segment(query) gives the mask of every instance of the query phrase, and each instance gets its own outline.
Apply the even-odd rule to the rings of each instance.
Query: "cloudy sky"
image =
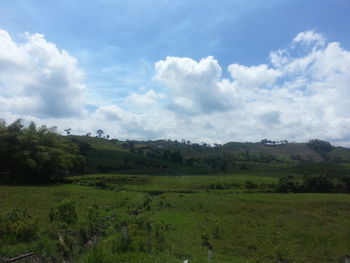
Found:
[[[337,145],[350,146],[350,0],[252,0],[176,0],[74,0],[13,0],[0,2],[0,117],[9,123],[18,118],[50,126],[57,125],[60,131],[72,127],[72,134],[83,134],[101,129],[111,136],[121,139],[186,139],[196,142],[259,141],[264,138],[279,140],[304,141],[315,138],[328,140]]]

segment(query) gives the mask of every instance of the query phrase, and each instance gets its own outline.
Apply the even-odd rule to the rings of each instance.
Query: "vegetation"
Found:
[[[77,145],[54,132],[54,128],[48,128],[44,126],[37,128],[33,122],[25,128],[20,119],[8,126],[0,125],[0,141],[1,181],[5,183],[31,183],[35,184],[48,182],[52,180],[62,177],[68,173],[69,169],[79,170],[84,164],[84,157],[80,155]]]
[[[136,179],[141,175],[85,175],[83,179],[79,176],[70,178],[69,183],[50,186],[0,186],[1,198],[4,202],[0,209],[0,214],[7,219],[0,222],[9,222],[8,216],[14,207],[25,209],[30,217],[18,217],[35,223],[29,239],[12,239],[1,236],[0,254],[9,258],[22,253],[33,252],[44,257],[75,262],[180,262],[188,258],[190,262],[203,262],[207,260],[208,246],[213,246],[213,262],[314,262],[341,262],[350,244],[349,196],[342,194],[287,194],[265,193],[271,184],[279,183],[277,178],[230,175],[196,176],[141,176],[141,180]],[[106,180],[111,177],[115,181],[109,181],[111,187],[103,188],[94,185],[88,186],[87,181]],[[73,220],[66,220],[67,212],[72,210]],[[57,214],[52,221],[51,211]],[[223,185],[228,187],[212,187],[212,185]],[[256,184],[252,189],[251,183]]]
[[[10,258],[22,254],[32,252],[37,260],[48,262],[168,262],[204,262],[208,260],[208,252],[212,251],[212,262],[224,263],[229,262],[341,262],[350,244],[350,212],[348,208],[350,204],[350,150],[342,147],[335,147],[327,142],[315,139],[303,144],[265,139],[258,143],[197,144],[184,140],[180,142],[168,140],[148,141],[121,141],[104,137],[101,129],[97,131],[98,137],[71,135],[71,128],[66,129],[66,136],[57,135],[54,128],[36,127],[34,123],[26,126],[19,120],[9,125],[0,124],[0,158],[1,162],[0,209],[0,257]]]
[[[71,128],[66,129],[67,136],[57,135],[55,127],[49,128],[44,126],[37,128],[33,122],[25,128],[20,119],[7,126],[4,122],[0,122],[0,137],[1,183],[24,184],[40,184],[58,180],[68,175],[79,173],[116,173],[160,174],[164,173],[177,175],[182,174],[206,174],[222,172],[239,173],[248,169],[250,174],[254,170],[267,168],[268,173],[272,173],[275,167],[280,174],[282,169],[292,170],[310,164],[315,167],[327,163],[328,167],[340,166],[350,162],[350,149],[339,147],[333,147],[330,143],[319,140],[310,140],[308,144],[289,143],[285,140],[279,141],[263,140],[259,143],[236,143],[232,142],[222,145],[199,144],[184,140],[180,142],[168,140],[146,141],[121,141],[102,136],[103,132],[100,128],[97,132],[98,136],[92,137],[90,132],[85,136],[77,136],[71,135]]]
[[[284,177],[280,178],[279,182],[276,188],[276,192],[282,192],[286,193],[290,192],[295,193],[350,193],[350,176],[339,176],[341,177],[322,175],[308,175],[301,177],[292,176]]]

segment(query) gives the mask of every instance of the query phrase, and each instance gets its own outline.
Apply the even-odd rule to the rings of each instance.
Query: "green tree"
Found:
[[[24,127],[20,119],[14,122],[7,127],[4,125],[0,125],[0,162],[4,166],[0,168],[10,170],[10,175],[6,178],[1,180],[7,183],[43,183],[64,176],[69,170],[78,168],[84,165],[85,159],[80,155],[79,146],[66,138],[55,133],[50,132],[50,129],[45,126],[38,127],[32,122],[28,127]]]

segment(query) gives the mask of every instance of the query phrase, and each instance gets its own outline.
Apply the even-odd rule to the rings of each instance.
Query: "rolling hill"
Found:
[[[238,170],[255,169],[262,170],[266,165],[271,172],[275,166],[279,169],[293,166],[308,165],[311,167],[323,167],[321,163],[327,163],[327,168],[331,165],[345,165],[350,162],[350,149],[342,147],[335,147],[326,142],[318,140],[314,140],[307,143],[284,143],[272,145],[267,145],[260,142],[255,143],[247,142],[231,142],[221,145],[197,144],[184,141],[180,142],[168,140],[144,141],[118,141],[114,139],[110,140],[101,138],[82,136],[68,136],[72,141],[78,144],[81,152],[87,159],[87,172],[114,172],[112,171],[127,172],[156,173],[165,171],[177,174],[182,172],[191,173],[201,172],[202,173],[233,171]]]

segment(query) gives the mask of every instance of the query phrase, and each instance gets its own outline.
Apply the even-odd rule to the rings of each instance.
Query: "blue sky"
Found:
[[[310,81],[316,77],[295,72],[289,75],[271,62],[271,52],[286,49],[293,58],[312,56],[312,49],[306,50],[307,39],[298,42],[292,41],[301,32],[311,32],[315,35],[321,35],[325,42],[322,50],[326,51],[329,43],[339,43],[341,51],[347,52],[350,48],[350,36],[348,26],[350,22],[350,4],[348,0],[291,1],[285,0],[257,1],[198,1],[135,0],[123,1],[102,0],[98,1],[63,1],[15,0],[0,2],[0,28],[10,36],[10,42],[19,45],[27,42],[37,46],[40,41],[24,39],[22,34],[40,34],[47,45],[54,44],[58,52],[66,51],[77,62],[71,67],[82,75],[72,82],[67,79],[54,82],[53,87],[63,85],[74,87],[72,92],[63,88],[64,92],[55,93],[66,97],[62,100],[78,101],[82,104],[71,112],[81,112],[79,121],[61,112],[63,107],[50,108],[51,103],[44,107],[15,109],[3,107],[1,114],[8,120],[23,116],[44,123],[56,123],[60,126],[73,126],[79,134],[97,128],[87,120],[101,117],[106,111],[115,113],[114,123],[107,119],[106,130],[117,137],[149,138],[186,136],[196,140],[257,140],[262,137],[271,135],[272,139],[285,139],[306,140],[315,136],[348,145],[348,137],[340,132],[331,134],[318,132],[319,126],[329,122],[326,118],[338,119],[335,129],[346,129],[350,113],[334,110],[330,100],[329,109],[321,113],[311,105],[327,94],[316,94]],[[243,67],[247,67],[251,73],[264,69],[256,67],[263,64],[281,74],[276,73],[271,81],[264,82],[265,86],[254,86],[260,93],[267,89],[282,92],[287,84],[306,79],[309,83],[299,88],[315,95],[300,114],[310,116],[305,119],[294,120],[294,125],[302,124],[307,133],[301,137],[297,131],[289,133],[291,123],[285,123],[280,119],[291,115],[285,112],[280,112],[280,108],[287,96],[276,97],[275,105],[269,109],[261,109],[264,101],[239,92],[252,83],[263,83],[242,81]],[[243,122],[249,112],[248,105],[253,114],[271,116],[278,119],[279,130],[275,128],[249,120]],[[214,120],[231,118],[239,115],[241,129],[233,129],[229,132],[221,134],[222,126]],[[10,83],[5,76],[0,81],[0,86],[7,89],[3,93],[4,98],[25,98],[9,91],[16,85],[28,93],[26,84]],[[181,67],[194,67],[209,56],[213,56],[201,74],[190,74]],[[155,67],[161,60],[170,67],[180,69],[176,73],[179,78],[170,83],[163,75],[170,76],[169,67]],[[163,115],[168,116],[182,132],[167,131],[168,125],[157,127],[157,123],[164,123]],[[39,94],[35,99],[52,100],[50,91],[39,88],[30,91]],[[228,102],[223,102],[222,89],[229,90],[235,94]],[[230,79],[231,88],[223,88],[223,79]],[[209,93],[214,89],[221,90],[221,95]],[[84,85],[84,91],[78,91],[75,85]],[[231,67],[235,72],[228,71],[228,67],[233,64],[243,66]],[[38,53],[30,52],[30,56],[34,61]],[[301,98],[292,97],[292,101],[300,103]],[[255,133],[246,133],[253,127],[257,127]],[[180,87],[175,83],[183,83],[187,87]],[[129,116],[127,120],[118,115]],[[4,62],[2,67],[10,67]],[[344,92],[342,87],[336,92]],[[9,106],[15,103],[7,101]],[[200,89],[208,84],[207,89]],[[41,46],[47,51],[47,46]],[[177,58],[171,60],[166,57]]]

